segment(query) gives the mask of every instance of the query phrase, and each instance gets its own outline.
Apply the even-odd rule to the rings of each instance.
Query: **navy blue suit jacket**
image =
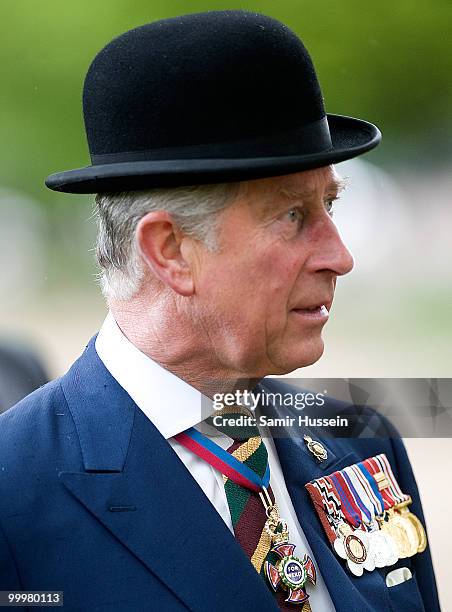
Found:
[[[64,611],[86,611],[194,610],[199,612],[276,611],[275,599],[230,532],[172,448],[105,368],[95,351],[94,338],[66,375],[45,385],[0,416],[0,590],[64,590]],[[287,487],[299,519],[338,611],[365,612],[400,610],[435,612],[439,607],[429,550],[398,563],[410,567],[414,578],[398,586],[387,588],[384,577],[391,568],[378,569],[355,579],[331,549],[303,485],[310,480],[380,452],[385,452],[404,491],[411,493],[414,513],[424,522],[418,491],[404,447],[400,439],[327,439],[328,460],[317,465],[301,438],[275,440]],[[263,383],[273,391],[280,390],[280,383],[269,380]],[[156,403],[160,390],[154,389]]]

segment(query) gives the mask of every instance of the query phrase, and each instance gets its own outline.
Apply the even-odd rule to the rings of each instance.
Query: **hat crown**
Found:
[[[323,118],[325,114],[321,92],[310,56],[301,41],[287,26],[267,16],[243,11],[212,11],[157,21],[131,30],[116,38],[100,51],[93,61],[86,76],[83,95],[85,125],[91,157],[120,153],[161,149],[263,137],[276,133],[298,128]]]
[[[119,36],[100,51],[91,64],[85,80],[83,99],[85,124],[91,158],[91,166],[55,173],[46,178],[46,184],[50,189],[75,193],[112,192],[249,180],[298,172],[350,159],[375,147],[382,137],[377,127],[362,120],[325,113],[321,92],[312,61],[302,42],[288,27],[270,17],[245,11],[211,11],[162,20],[133,29]]]

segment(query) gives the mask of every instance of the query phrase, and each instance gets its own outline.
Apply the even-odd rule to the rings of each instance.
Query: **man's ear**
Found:
[[[154,274],[166,285],[170,287],[177,293],[184,296],[191,296],[194,291],[194,284],[192,272],[188,262],[184,257],[181,245],[184,235],[178,227],[170,214],[164,211],[155,211],[148,213],[141,218],[137,226],[136,237],[142,257]]]

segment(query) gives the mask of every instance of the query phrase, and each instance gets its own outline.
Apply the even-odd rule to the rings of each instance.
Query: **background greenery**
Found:
[[[301,36],[314,58],[329,111],[368,118],[378,124],[384,133],[385,146],[374,154],[380,163],[438,163],[452,150],[451,140],[442,137],[451,124],[452,97],[450,27],[452,20],[452,3],[447,0],[424,2],[409,0],[366,2],[355,0],[277,0],[238,1],[122,0],[79,0],[75,3],[55,0],[1,0],[0,45],[1,113],[0,182],[34,194],[44,202],[51,203],[59,198],[43,188],[43,177],[52,172],[88,164],[81,112],[81,89],[86,70],[95,53],[113,37],[130,28],[153,20],[183,13],[214,9],[241,8],[267,13],[287,23]]]
[[[92,250],[95,238],[91,196],[61,194],[45,189],[44,180],[49,173],[89,164],[82,117],[81,96],[84,77],[92,58],[110,39],[128,29],[153,20],[201,10],[240,8],[267,13],[286,23],[300,35],[313,56],[328,110],[374,121],[383,131],[383,144],[364,158],[385,175],[361,180],[351,165],[352,183],[356,181],[355,198],[345,204],[352,212],[337,224],[347,230],[356,218],[368,220],[347,235],[357,262],[354,273],[338,285],[345,288],[342,303],[337,297],[338,324],[328,326],[330,353],[314,369],[321,374],[342,375],[341,366],[380,375],[396,367],[398,375],[422,375],[428,366],[430,374],[445,375],[450,365],[452,290],[452,269],[450,256],[452,129],[452,49],[449,28],[452,21],[452,2],[448,0],[381,2],[281,0],[204,1],[196,0],[80,0],[71,3],[54,0],[1,0],[0,5],[0,257],[2,271],[0,311],[27,324],[42,307],[44,313],[73,292],[61,314],[66,315],[72,307],[96,329],[105,309],[93,279],[96,272]],[[344,344],[362,346],[364,334],[373,349],[365,359],[343,359]],[[56,374],[62,369],[61,357],[52,356]],[[69,363],[74,355],[70,350],[63,362]],[[86,306],[87,298],[96,306]]]

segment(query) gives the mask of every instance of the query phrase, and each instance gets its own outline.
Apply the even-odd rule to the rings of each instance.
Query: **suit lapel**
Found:
[[[104,367],[97,355],[92,339],[85,352],[62,380],[62,386],[79,435],[85,472],[62,472],[60,477],[64,485],[118,540],[191,609],[221,609],[226,600],[232,609],[276,610],[273,597],[218,514],[169,444]]]

